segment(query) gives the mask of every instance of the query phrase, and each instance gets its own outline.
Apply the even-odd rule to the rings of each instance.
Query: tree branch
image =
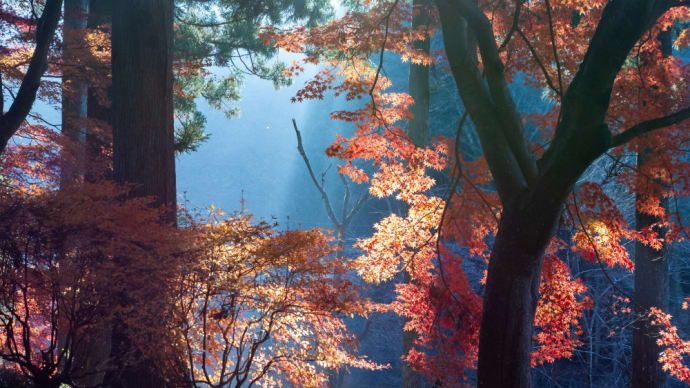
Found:
[[[555,199],[564,200],[576,180],[593,161],[611,147],[611,133],[605,123],[614,82],[631,50],[645,32],[651,28],[662,14],[672,6],[668,0],[611,0],[604,8],[601,18],[584,57],[562,100],[560,122],[557,126],[553,140],[540,162],[540,183],[548,186],[547,190]]]
[[[0,154],[4,151],[10,139],[16,132],[31,110],[41,83],[41,79],[47,68],[47,57],[61,14],[62,0],[47,0],[41,16],[38,21],[36,33],[36,45],[27,71],[18,90],[16,97],[7,112],[0,117]]]
[[[528,177],[536,175],[536,166],[530,166],[525,148],[521,153],[520,139],[522,135],[520,131],[521,121],[516,122],[511,118],[517,112],[509,94],[503,95],[505,83],[502,63],[498,55],[495,40],[488,49],[486,39],[493,39],[493,33],[485,30],[487,21],[484,15],[475,15],[476,5],[471,7],[466,5],[465,13],[461,12],[458,0],[436,0],[442,24],[445,50],[454,79],[463,102],[477,129],[486,159],[493,176],[499,195],[504,203],[509,201],[528,186]],[[475,29],[470,29],[469,19],[484,18],[477,28],[481,35],[480,46],[485,46],[482,55],[487,79],[491,79],[488,88],[479,70],[475,53],[476,49],[473,33]]]
[[[658,129],[664,128],[681,122],[690,118],[690,106],[667,116],[652,119],[639,123],[612,137],[611,148],[620,146],[630,141],[635,138]]]
[[[491,23],[485,14],[473,0],[452,0],[450,8],[455,8],[466,21],[474,36],[480,51],[484,68],[484,73],[488,82],[491,97],[494,103],[493,109],[501,122],[500,129],[504,134],[526,181],[530,184],[536,180],[537,172],[536,162],[525,141],[521,117],[510,92],[505,76],[505,67],[500,57],[499,52]]]
[[[339,227],[342,225],[340,219],[339,221],[332,207],[328,196],[323,186],[319,183],[311,166],[311,164],[304,150],[300,131],[298,129],[295,119],[292,119],[293,127],[295,131],[298,143],[297,147],[299,152],[303,159],[313,182],[317,189],[320,193],[322,197],[328,216],[336,227]]]

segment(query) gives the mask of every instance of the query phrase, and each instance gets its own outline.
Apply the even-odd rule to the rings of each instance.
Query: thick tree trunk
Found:
[[[106,371],[109,366],[111,350],[112,322],[98,322],[91,330],[88,337],[84,339],[81,353],[74,356],[77,365],[83,365],[82,370],[76,372],[85,376],[78,379],[80,385],[88,387],[96,387],[103,383]],[[96,88],[92,84],[87,90],[87,114],[88,122],[86,130],[85,149],[85,163],[84,180],[92,182],[104,178],[101,163],[97,162],[101,159],[102,136],[93,136],[98,127],[109,127],[109,110],[97,96]],[[87,24],[88,29],[97,29],[107,22],[109,23],[111,18],[110,0],[90,0]],[[108,74],[98,74],[105,79]],[[98,128],[99,132],[105,128]]]
[[[134,184],[132,196],[154,196],[154,204],[167,208],[165,222],[175,223],[176,188],[175,183],[172,88],[173,84],[172,62],[173,44],[173,0],[119,0],[113,2],[112,43],[112,109],[114,172],[116,181]],[[155,363],[140,357],[138,361],[122,370],[117,378],[108,378],[109,385],[116,387],[164,387],[164,381],[154,367]],[[113,329],[113,350],[115,357],[131,351],[132,343],[124,333],[126,328],[122,322],[115,322]],[[164,303],[163,295],[151,295],[150,303]]]
[[[69,184],[79,180],[84,173],[85,168],[84,151],[84,141],[86,133],[87,105],[87,94],[88,86],[86,81],[82,75],[84,71],[82,67],[84,49],[86,45],[85,36],[85,29],[87,25],[89,6],[88,0],[64,0],[63,42],[63,64],[62,91],[62,131],[71,142],[70,147],[64,150],[61,173],[61,185]]]
[[[173,81],[172,67],[173,41],[173,0],[117,0],[113,4],[112,69],[113,73],[112,100],[112,115],[114,155],[114,174],[117,181],[135,184],[133,196],[154,196],[157,204],[174,209],[176,201],[174,150],[172,89]],[[174,223],[174,212],[169,220]]]
[[[87,164],[85,174],[85,180],[93,182],[103,179],[112,178],[112,172],[109,168],[112,161],[108,158],[109,153],[104,153],[103,150],[111,149],[112,132],[110,107],[107,101],[104,101],[103,96],[109,96],[108,79],[110,75],[110,67],[105,65],[94,69],[100,74],[94,74],[99,82],[95,85],[90,85],[88,89],[87,108],[88,126],[86,136],[86,156]],[[90,0],[90,12],[88,22],[88,29],[107,31],[107,27],[112,21],[112,0]]]
[[[543,253],[555,230],[562,206],[562,200],[547,201],[538,199],[540,195],[533,195],[524,202],[519,199],[509,208],[504,208],[498,232],[490,258],[480,331],[478,381],[478,387],[505,388],[530,386],[530,361],[534,316],[539,296],[539,288]]]

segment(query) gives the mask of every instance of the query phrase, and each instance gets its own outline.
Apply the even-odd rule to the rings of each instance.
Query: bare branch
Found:
[[[337,217],[334,212],[328,196],[325,190],[316,177],[309,160],[303,147],[301,134],[297,127],[296,120],[292,118],[293,127],[295,131],[298,143],[297,148],[304,161],[309,173],[312,180],[314,184],[320,193],[326,209],[328,217],[335,225],[339,227],[342,225],[340,221]]]
[[[688,107],[670,115],[649,120],[639,123],[628,129],[614,136],[613,135],[611,147],[618,147],[630,141],[635,138],[658,129],[664,128],[681,122],[690,118],[690,107]]]

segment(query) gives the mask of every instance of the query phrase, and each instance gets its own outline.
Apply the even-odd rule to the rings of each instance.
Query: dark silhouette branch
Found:
[[[436,0],[442,25],[444,44],[450,68],[463,103],[476,127],[488,165],[492,173],[499,195],[504,202],[508,202],[518,193],[528,187],[528,181],[506,133],[511,131],[503,128],[504,124],[500,117],[506,109],[499,110],[493,95],[479,70],[476,54],[475,34],[469,25],[469,19],[476,17],[484,18],[481,31],[485,34],[489,34],[489,38],[483,37],[485,47],[487,39],[493,39],[493,33],[485,29],[487,21],[484,15],[475,15],[476,12],[460,12],[458,0]],[[491,60],[488,55],[483,60],[487,79],[498,76],[503,77],[501,60],[494,66],[488,65]],[[490,70],[489,67],[498,67],[501,74],[497,75],[495,70]],[[471,10],[476,9],[475,5],[466,7]],[[492,49],[498,52],[494,41]],[[484,51],[492,51],[489,47]]]
[[[6,113],[0,117],[0,154],[4,151],[10,139],[17,131],[28,115],[33,105],[44,74],[48,66],[47,57],[61,14],[62,0],[47,0],[36,29],[36,46],[32,55],[28,68],[17,93],[16,97]]]
[[[670,115],[649,120],[639,123],[620,133],[612,137],[611,147],[618,147],[630,141],[635,138],[658,129],[664,128],[681,122],[690,118],[690,107],[688,107]]]

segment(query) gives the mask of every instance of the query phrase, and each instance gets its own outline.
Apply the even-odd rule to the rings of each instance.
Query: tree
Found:
[[[191,0],[176,1],[176,24],[175,57],[176,75],[175,83],[176,137],[176,151],[181,152],[195,151],[200,144],[210,138],[205,130],[206,118],[195,102],[203,97],[210,106],[223,112],[229,118],[238,114],[238,108],[231,103],[240,99],[243,79],[248,76],[272,81],[276,88],[289,84],[290,79],[283,75],[284,64],[275,57],[277,50],[273,47],[264,45],[259,35],[260,29],[265,25],[281,25],[291,22],[298,22],[311,26],[322,23],[332,16],[333,11],[330,2],[325,0],[261,0],[257,1],[235,0],[213,0],[212,5],[222,12],[209,12],[209,2],[201,3]],[[207,70],[211,66],[218,66],[214,71]]]
[[[666,311],[668,295],[668,246],[663,240],[661,247],[647,246],[638,240],[635,245],[634,303],[636,315],[640,317],[640,322],[633,327],[632,374],[632,387],[662,387],[666,379],[666,375],[657,359],[662,350],[656,341],[658,329],[652,325],[648,316],[649,310],[652,306]],[[664,235],[663,224],[668,212],[668,199],[663,198],[663,190],[667,182],[648,179],[655,176],[654,165],[659,163],[654,161],[654,154],[649,149],[638,149],[637,161],[638,175],[638,184],[653,186],[649,188],[638,188],[636,201],[635,222],[636,230],[643,233],[647,230],[657,228],[658,235]],[[672,29],[668,29],[658,34],[662,58],[667,58],[672,55]],[[647,212],[649,202],[659,201],[659,206],[666,211],[662,215],[657,212]]]
[[[334,260],[330,254],[338,247],[331,244],[328,237],[316,230],[275,231],[273,226],[263,223],[254,224],[248,214],[226,215],[219,210],[212,209],[208,220],[189,218],[190,228],[198,232],[198,238],[190,256],[183,266],[176,290],[175,317],[169,324],[183,345],[185,363],[188,371],[187,384],[192,387],[279,386],[281,381],[305,387],[322,387],[328,382],[328,373],[343,368],[380,369],[384,367],[356,355],[356,338],[350,334],[340,316],[363,315],[371,310],[369,303],[360,299],[357,288],[341,276],[346,270],[347,260]]]
[[[93,336],[102,335],[100,327],[117,316],[126,316],[128,324],[143,334],[148,330],[145,305],[155,284],[174,266],[172,260],[188,243],[183,233],[158,222],[161,213],[149,206],[148,199],[120,200],[127,189],[110,183],[86,184],[31,194],[3,186],[0,209],[6,221],[0,226],[2,263],[0,273],[0,303],[3,307],[0,317],[0,358],[4,366],[17,371],[38,387],[58,387],[62,384],[83,387],[97,387],[100,382],[90,382],[92,377],[117,368],[116,359],[101,356],[97,361],[83,357],[92,345]],[[150,352],[171,341],[164,330],[154,336],[162,341],[138,345]],[[125,291],[132,299],[131,305],[140,309],[131,311],[116,303]],[[126,251],[131,259],[122,269],[123,261],[114,258]],[[142,269],[155,270],[141,277]]]
[[[64,5],[63,42],[62,112],[62,132],[69,138],[75,149],[67,147],[73,153],[64,157],[66,162],[62,169],[62,184],[68,184],[79,180],[84,174],[86,160],[83,154],[84,145],[83,144],[86,137],[88,86],[87,82],[80,74],[84,74],[84,67],[79,60],[87,46],[86,35],[89,8],[89,2],[85,0],[67,0]]]
[[[0,99],[0,153],[4,152],[11,137],[17,132],[31,110],[41,83],[41,79],[48,66],[48,54],[61,15],[62,5],[62,0],[47,0],[41,14],[36,23],[35,47],[27,68],[26,72],[21,79],[21,82],[14,99],[6,113],[4,109],[4,91]],[[19,16],[10,10],[5,10],[4,6],[0,8],[2,18],[11,23],[27,26],[34,24],[32,20]],[[7,75],[9,69],[1,69]],[[5,51],[10,49],[4,46]]]
[[[379,92],[391,83],[381,75],[381,65],[367,66],[367,55],[377,50],[393,50],[413,60],[425,60],[408,46],[416,34],[401,23],[409,10],[398,1],[366,2],[366,12],[353,13],[328,26],[307,31],[267,31],[267,36],[286,49],[300,52],[306,44],[319,47],[306,61],[333,63],[333,68],[349,60],[348,67],[339,70],[344,80],[338,81],[326,70],[297,94],[296,99],[319,98],[330,88],[351,98],[369,94],[372,102],[356,112],[333,112],[332,117],[354,122],[359,130],[352,139],[340,138],[326,151],[348,162],[340,170],[361,181],[369,177],[350,163],[355,158],[371,159],[380,166],[372,179],[372,193],[396,196],[412,204],[406,219],[391,217],[380,223],[374,236],[357,244],[367,252],[362,258],[365,278],[381,282],[400,270],[400,263],[428,285],[426,295],[414,286],[400,287],[401,302],[414,312],[423,302],[441,324],[451,341],[438,341],[436,346],[447,346],[470,366],[477,350],[479,387],[529,386],[534,324],[547,331],[534,337],[541,346],[550,349],[546,360],[568,356],[577,342],[571,338],[577,326],[561,324],[573,321],[587,304],[577,300],[583,289],[566,274],[541,278],[545,268],[562,274],[564,267],[543,260],[544,252],[558,252],[563,246],[552,238],[556,227],[563,219],[576,229],[575,241],[583,257],[603,263],[628,265],[627,252],[618,244],[624,235],[654,245],[658,237],[631,233],[622,218],[604,205],[613,205],[597,184],[583,185],[573,194],[578,178],[601,155],[635,145],[641,135],[669,155],[684,153],[675,145],[685,138],[688,117],[686,71],[678,62],[664,62],[645,68],[639,53],[659,53],[656,37],[664,25],[689,15],[686,3],[670,1],[610,1],[580,5],[569,2],[518,2],[497,8],[464,0],[440,0],[435,2],[443,31],[445,53],[459,93],[480,138],[484,158],[470,163],[471,171],[462,167],[460,156],[441,143],[431,149],[412,152],[395,122],[409,118],[407,96]],[[529,84],[543,88],[556,103],[553,110],[535,121],[545,132],[545,143],[529,146],[525,140],[524,122],[509,91],[508,81],[518,69],[526,73]],[[461,258],[434,238],[436,228],[477,255],[486,255],[488,262],[485,291],[480,310],[462,271]],[[450,201],[424,194],[434,184],[423,176],[421,166],[445,167],[444,155],[456,160],[457,182],[462,178],[465,188]],[[539,291],[563,291],[557,300],[571,306],[562,310],[573,315],[565,321],[558,315],[540,313]],[[673,78],[672,105],[652,104],[651,92],[662,88],[656,80],[663,75]],[[674,179],[682,181],[684,164],[674,161],[669,168]],[[478,349],[473,347],[473,326],[481,313]],[[466,218],[481,216],[473,231],[463,230]],[[559,278],[560,287],[548,287],[548,281]],[[566,202],[573,217],[565,218],[563,212]],[[495,234],[489,250],[484,237]],[[574,217],[587,209],[589,218]],[[487,186],[495,188],[493,195],[485,195]],[[427,318],[427,329],[438,324]],[[686,33],[677,44],[687,44]],[[681,187],[674,195],[684,195]],[[420,326],[425,320],[420,311]]]
[[[176,198],[173,120],[173,2],[169,0],[119,1],[113,3],[112,40],[112,110],[114,179],[118,182],[133,185],[130,195],[134,197],[152,197],[154,206],[164,209],[163,221],[174,225],[176,218]],[[110,385],[126,387],[143,386],[155,387],[163,386],[163,379],[155,368],[156,361],[140,357],[134,365],[122,366],[117,378],[105,376]],[[113,354],[118,358],[130,353],[137,337],[147,337],[141,333],[128,331],[126,320],[119,319],[113,325]],[[149,323],[154,326],[163,324],[154,318],[155,311],[164,312],[166,297],[165,284],[161,284],[151,295]],[[129,297],[124,294],[121,303],[127,306]]]
[[[429,135],[428,122],[430,98],[429,83],[429,66],[425,64],[419,64],[411,62],[409,66],[409,93],[414,102],[410,109],[413,116],[408,122],[407,134],[416,147],[427,147]],[[412,4],[412,29],[424,28],[431,30],[430,22],[431,22],[429,2],[422,0],[415,0]],[[422,386],[422,376],[415,372],[410,364],[405,362],[402,367],[403,388],[412,388]],[[416,336],[414,332],[403,329],[403,354],[407,355],[413,349]],[[428,31],[425,40],[413,42],[413,48],[422,52],[426,55],[430,55],[430,37]],[[409,283],[411,279],[406,271],[404,282]]]

